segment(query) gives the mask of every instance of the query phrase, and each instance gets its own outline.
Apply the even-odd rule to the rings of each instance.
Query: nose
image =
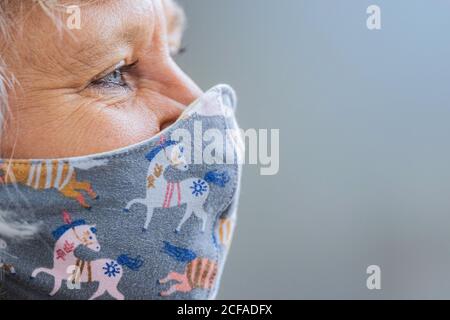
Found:
[[[185,106],[189,105],[201,96],[202,92],[201,90],[189,76],[181,70],[179,66],[171,59],[168,64],[168,78],[166,79],[167,87],[167,92],[168,96],[181,104]]]
[[[163,94],[173,102],[176,107],[170,108],[171,112],[167,107],[164,119],[161,119],[161,130],[162,130],[169,126],[178,119],[184,109],[196,100],[202,95],[202,91],[188,75],[182,71],[178,65],[171,59],[169,60],[166,66],[166,71],[162,80],[164,90]]]

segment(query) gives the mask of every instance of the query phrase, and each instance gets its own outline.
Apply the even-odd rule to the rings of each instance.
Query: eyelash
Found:
[[[94,80],[90,83],[89,87],[93,89],[100,90],[106,90],[123,89],[127,90],[131,88],[124,77],[124,74],[128,73],[134,69],[139,61],[137,59],[134,63],[116,68],[115,70],[106,75],[99,79]],[[181,56],[187,51],[187,47],[181,47],[175,55],[176,56]]]
[[[175,56],[181,56],[186,53],[188,49],[187,46],[183,46],[185,47],[180,47],[178,51],[179,52],[176,52]]]
[[[138,62],[137,61],[129,65],[123,66],[118,68],[106,75],[99,79],[95,80],[91,82],[90,86],[97,89],[107,90],[122,89],[131,89],[128,83],[124,77],[124,75],[132,71]]]

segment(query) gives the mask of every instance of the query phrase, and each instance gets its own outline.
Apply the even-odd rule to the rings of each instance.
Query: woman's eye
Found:
[[[138,61],[134,63],[129,65],[123,65],[123,64],[119,66],[113,71],[92,81],[89,86],[90,87],[96,89],[102,90],[115,89],[129,89],[130,87],[128,83],[125,75],[127,75],[132,72]]]
[[[124,80],[122,68],[119,68],[99,79],[92,82],[91,84],[94,86],[100,86],[105,88],[126,87],[127,85],[126,81]]]

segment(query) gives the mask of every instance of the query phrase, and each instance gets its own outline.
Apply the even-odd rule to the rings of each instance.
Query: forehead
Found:
[[[28,61],[32,67],[39,66],[39,72],[46,72],[50,75],[54,73],[59,75],[67,70],[68,65],[73,73],[82,73],[87,68],[105,68],[118,59],[135,50],[146,49],[151,43],[156,34],[155,30],[161,21],[162,12],[159,0],[95,0],[67,1],[57,1],[58,5],[54,11],[55,19],[50,19],[45,11],[37,5],[31,9],[30,15],[23,11],[24,18],[28,16],[21,32],[23,37],[16,37],[23,40],[19,45],[19,52],[24,52]],[[68,29],[69,20],[76,16],[69,13],[64,9],[75,4],[79,9],[79,29]]]
[[[143,27],[150,29],[154,25],[156,18],[161,10],[161,0],[80,0],[76,1],[70,0],[41,0],[33,1],[33,6],[19,6],[20,10],[20,16],[18,20],[25,20],[28,28],[32,28],[34,32],[38,32],[42,31],[49,36],[65,30],[71,29],[71,33],[78,39],[94,34],[99,34],[108,39],[118,39],[118,37],[135,37],[137,31],[145,31]],[[70,27],[75,18],[79,22],[77,28]],[[53,15],[54,19],[48,18]],[[24,30],[25,33],[30,30]]]
[[[118,37],[123,38],[132,38],[139,36],[139,32],[147,32],[153,28],[155,23],[157,13],[156,11],[155,0],[135,0],[131,1],[119,0],[101,0],[99,1],[82,1],[79,9],[81,20],[81,28],[79,33],[101,33],[104,38],[118,39]]]
[[[90,1],[86,0],[81,2],[79,7],[80,19],[80,29],[71,31],[74,37],[72,44],[73,49],[77,50],[77,54],[83,54],[84,50],[88,50],[90,56],[95,55],[96,51],[102,52],[119,47],[131,46],[138,42],[144,42],[150,40],[154,31],[155,26],[158,15],[155,9],[155,0],[135,0],[131,1],[119,0],[110,0]]]

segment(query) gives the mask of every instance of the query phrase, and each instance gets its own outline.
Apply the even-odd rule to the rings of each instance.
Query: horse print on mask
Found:
[[[175,231],[180,232],[182,227],[187,220],[193,215],[202,220],[202,232],[206,230],[207,217],[207,213],[204,208],[205,202],[207,201],[210,190],[210,184],[214,184],[223,188],[229,182],[230,178],[226,171],[220,172],[216,170],[207,172],[203,178],[190,178],[176,182],[170,182],[165,179],[163,172],[169,167],[186,172],[189,168],[184,155],[184,149],[182,145],[172,140],[168,140],[162,142],[148,153],[146,157],[150,164],[147,175],[146,182],[146,197],[134,199],[127,204],[124,211],[129,212],[132,206],[136,204],[141,204],[147,207],[146,219],[144,226],[144,231],[147,230],[152,219],[155,208],[165,208],[180,207],[186,203],[185,213]]]
[[[81,191],[85,192],[93,199],[98,199],[98,196],[89,182],[77,180],[75,169],[87,170],[96,167],[105,165],[108,161],[100,160],[93,160],[86,162],[76,162],[52,160],[37,162],[30,161],[18,163],[11,161],[0,162],[0,184],[18,184],[27,186],[35,190],[42,190],[57,189],[64,197],[76,200],[83,208],[90,209],[91,207],[86,201]]]
[[[97,298],[106,293],[118,300],[123,300],[124,296],[118,289],[119,283],[123,275],[125,266],[136,272],[143,264],[143,260],[139,256],[133,259],[126,255],[120,255],[116,260],[112,259],[100,259],[92,261],[85,261],[75,256],[76,247],[83,246],[95,252],[100,252],[100,245],[97,240],[97,230],[95,225],[89,225],[83,220],[72,221],[69,214],[65,211],[64,216],[65,224],[53,231],[52,235],[56,241],[54,249],[53,268],[38,268],[33,271],[31,277],[33,280],[39,273],[45,273],[51,275],[54,279],[54,286],[49,295],[53,296],[60,290],[63,280],[66,280],[69,288],[73,288],[77,284],[81,290],[81,283],[85,283],[98,282],[99,285],[96,291],[90,298],[90,300]]]
[[[197,257],[196,253],[188,249],[177,247],[165,241],[163,251],[177,261],[187,264],[183,273],[171,272],[164,278],[158,281],[161,285],[166,284],[170,282],[175,281],[166,291],[163,291],[159,294],[164,297],[169,296],[177,292],[184,293],[188,293],[195,289],[209,290],[213,289],[217,277],[218,267],[216,262],[206,258]]]

